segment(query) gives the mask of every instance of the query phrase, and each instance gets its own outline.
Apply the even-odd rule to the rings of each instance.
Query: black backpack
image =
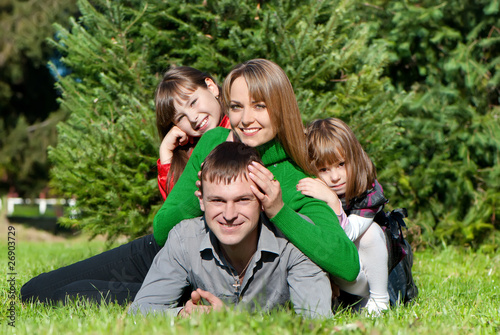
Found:
[[[407,228],[404,218],[408,216],[406,208],[400,208],[389,212],[379,211],[374,219],[381,227],[385,234],[388,251],[388,259],[389,277],[388,290],[391,304],[395,305],[401,302],[405,304],[414,300],[418,294],[418,289],[413,279],[412,273],[413,257],[413,253],[410,245],[403,235],[402,228]]]

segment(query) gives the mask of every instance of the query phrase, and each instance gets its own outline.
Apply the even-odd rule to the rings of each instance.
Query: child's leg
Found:
[[[369,296],[369,289],[367,277],[364,271],[364,268],[361,257],[359,257],[360,263],[360,271],[357,277],[354,281],[350,282],[340,278],[336,277],[331,277],[331,280],[338,286],[340,290],[344,291],[352,295],[358,296],[364,298]],[[353,242],[359,250],[359,240]]]
[[[362,267],[362,271],[365,273],[368,284],[370,298],[366,306],[367,310],[371,313],[377,313],[388,308],[389,306],[388,283],[388,253],[386,245],[385,236],[382,230],[378,224],[373,223],[358,240],[358,248],[360,263]]]

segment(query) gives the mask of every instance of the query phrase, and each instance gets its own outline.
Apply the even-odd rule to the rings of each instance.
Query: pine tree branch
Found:
[[[33,132],[37,130],[51,125],[54,122],[50,119],[48,119],[44,121],[43,122],[32,125],[26,128],[26,130],[28,133]]]

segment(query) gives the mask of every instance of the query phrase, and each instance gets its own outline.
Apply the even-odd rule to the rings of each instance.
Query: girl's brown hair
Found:
[[[374,165],[364,150],[351,129],[342,121],[336,117],[312,121],[307,128],[306,136],[307,138],[307,149],[310,163],[317,176],[319,169],[328,166],[335,166],[344,161],[347,175],[346,190],[345,200],[347,204],[355,197],[359,196],[369,189],[371,189],[376,177],[376,170]]]
[[[225,110],[229,112],[230,98],[230,91],[234,80],[240,77],[244,77],[248,87],[252,99],[258,101],[263,101],[266,105],[270,118],[272,124],[276,131],[276,136],[291,159],[309,175],[313,172],[308,163],[305,143],[304,128],[293,88],[288,78],[283,70],[275,63],[271,61],[263,59],[253,59],[238,65],[229,73],[224,82],[223,87],[223,100]]]
[[[159,136],[161,141],[174,125],[173,121],[176,111],[174,105],[174,101],[180,102],[188,99],[189,95],[199,88],[207,88],[206,79],[210,78],[215,84],[215,80],[209,75],[192,67],[180,66],[171,69],[166,72],[157,87],[155,93],[156,122]],[[166,192],[169,193],[171,184],[175,184],[182,173],[186,165],[189,158],[189,151],[195,145],[187,143],[187,145],[179,146],[174,150],[170,169],[167,178]],[[221,118],[223,117],[221,112]]]

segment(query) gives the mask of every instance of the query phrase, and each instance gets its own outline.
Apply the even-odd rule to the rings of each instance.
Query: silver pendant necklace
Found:
[[[244,277],[246,273],[246,271],[249,265],[252,260],[255,253],[250,257],[250,258],[248,262],[239,275],[234,268],[230,265],[229,267],[231,276],[232,276],[235,281],[232,285],[235,289],[235,293],[238,294],[240,293],[241,284]],[[227,255],[223,249],[221,248],[224,257],[229,264],[230,264],[228,259],[229,259]],[[236,271],[236,276],[233,272],[233,268],[235,273]]]

